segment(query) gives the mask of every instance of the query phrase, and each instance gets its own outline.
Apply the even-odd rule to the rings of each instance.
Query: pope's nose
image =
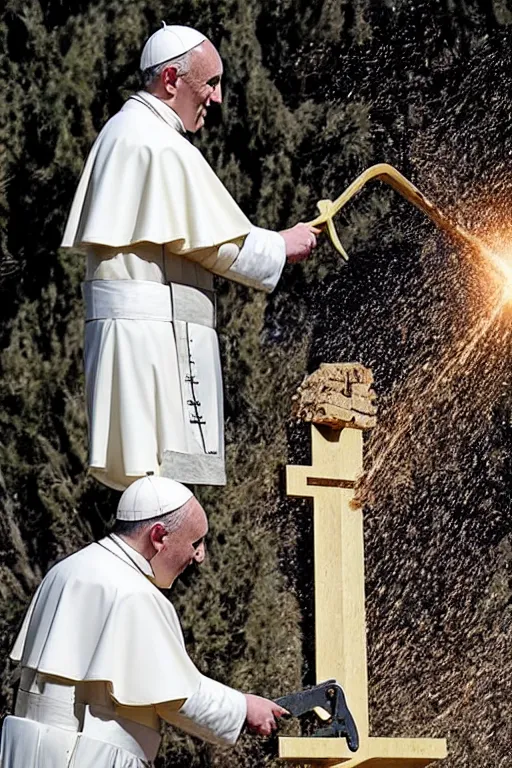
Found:
[[[218,104],[222,103],[222,87],[220,83],[218,83],[215,87],[210,97],[211,102],[218,103]]]

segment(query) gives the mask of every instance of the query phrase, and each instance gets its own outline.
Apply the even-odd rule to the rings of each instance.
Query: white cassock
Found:
[[[98,480],[120,491],[149,470],[188,484],[225,484],[222,377],[215,323],[214,274],[269,292],[275,288],[286,259],[284,241],[280,234],[252,226],[199,151],[186,139],[181,121],[175,112],[151,94],[141,92],[133,96],[103,128],[91,150],[73,202],[62,245],[69,248],[78,248],[88,254],[84,292],[86,304],[85,365],[89,429],[89,466]]]
[[[3,724],[0,760],[1,768],[140,768],[151,765],[159,750],[162,719],[211,743],[230,745],[235,743],[246,718],[246,703],[243,694],[202,675],[187,655],[178,618],[172,605],[151,582],[151,565],[117,536],[113,535],[88,546],[54,566],[43,580],[31,603],[11,656],[20,666],[21,676],[14,716],[8,716]]]

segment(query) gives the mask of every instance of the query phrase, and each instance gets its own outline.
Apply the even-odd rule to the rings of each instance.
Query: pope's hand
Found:
[[[268,736],[277,728],[276,718],[289,713],[273,701],[251,694],[244,694],[247,702],[247,713],[246,720],[248,728],[259,735],[264,736]]]
[[[297,223],[294,227],[280,232],[285,242],[287,262],[294,263],[307,259],[313,249],[316,245],[316,237],[322,230],[305,223]]]

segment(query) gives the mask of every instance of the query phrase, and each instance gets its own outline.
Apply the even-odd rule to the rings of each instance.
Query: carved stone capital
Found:
[[[376,407],[374,403],[376,395],[372,388],[373,380],[372,371],[359,363],[338,363],[330,364],[322,363],[320,368],[305,379],[293,397],[293,406],[292,415],[297,419],[337,429],[349,427],[360,429],[369,429],[376,425]]]

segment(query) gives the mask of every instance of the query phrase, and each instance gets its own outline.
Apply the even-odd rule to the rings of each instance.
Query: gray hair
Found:
[[[177,509],[159,516],[143,520],[135,521],[116,520],[111,531],[117,535],[124,535],[130,537],[137,536],[147,529],[151,528],[154,524],[158,523],[163,526],[168,533],[173,533],[181,526],[190,509],[190,503],[194,497],[193,497]]]
[[[165,61],[144,70],[141,75],[144,88],[148,89],[167,67],[171,66],[176,67],[177,75],[181,76],[185,74],[189,71],[190,67],[191,54],[193,49],[192,49],[177,57]]]

